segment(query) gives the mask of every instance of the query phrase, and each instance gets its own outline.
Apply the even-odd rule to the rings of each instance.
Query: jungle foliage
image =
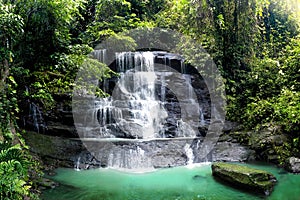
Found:
[[[281,126],[285,132],[293,138],[295,148],[299,148],[300,126],[300,71],[299,0],[198,0],[194,1],[184,0],[109,0],[0,0],[0,132],[0,168],[1,182],[0,193],[1,199],[20,199],[30,196],[30,181],[28,177],[28,168],[33,165],[27,157],[28,153],[16,122],[26,102],[35,102],[45,110],[50,109],[56,104],[54,95],[61,94],[71,94],[77,71],[85,60],[86,66],[93,67],[101,66],[102,74],[108,77],[114,74],[105,65],[88,59],[88,55],[98,43],[110,37],[114,37],[121,41],[130,41],[117,33],[139,27],[160,27],[175,30],[196,40],[213,58],[224,79],[228,102],[227,119],[241,123],[247,128],[252,129],[264,123],[272,123]],[[9,181],[13,186],[6,188]],[[100,90],[98,95],[105,95]]]

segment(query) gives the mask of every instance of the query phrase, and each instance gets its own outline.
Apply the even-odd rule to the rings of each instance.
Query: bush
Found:
[[[21,200],[25,198],[36,199],[38,198],[35,195],[31,194],[30,191],[31,186],[28,182],[28,175],[27,171],[30,164],[26,158],[20,145],[16,145],[12,146],[6,142],[4,143],[0,143],[0,178],[1,176],[0,183],[0,199],[5,200]]]

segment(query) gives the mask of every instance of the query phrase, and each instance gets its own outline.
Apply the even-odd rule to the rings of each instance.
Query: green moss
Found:
[[[50,155],[56,153],[56,146],[51,137],[33,132],[28,131],[24,136],[25,139],[27,143],[35,153],[37,153],[40,155]]]
[[[213,175],[220,178],[221,179],[236,186],[248,189],[251,191],[256,191],[262,193],[270,193],[272,190],[276,181],[276,179],[271,173],[261,170],[235,164],[218,162],[212,165],[212,167]]]
[[[213,165],[227,170],[239,172],[240,174],[240,172],[251,173],[259,173],[268,174],[272,175],[271,174],[263,170],[256,169],[241,165],[229,163],[221,162],[216,162],[218,163],[213,163]]]

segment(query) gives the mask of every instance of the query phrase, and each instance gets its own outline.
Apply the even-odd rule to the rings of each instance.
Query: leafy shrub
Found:
[[[31,194],[30,195],[30,190],[31,186],[28,182],[28,174],[27,172],[29,164],[28,160],[24,156],[21,146],[19,145],[10,146],[6,141],[5,143],[0,143],[0,178],[1,176],[0,183],[0,199],[7,200],[21,200],[25,198],[29,198],[33,199],[37,197]]]

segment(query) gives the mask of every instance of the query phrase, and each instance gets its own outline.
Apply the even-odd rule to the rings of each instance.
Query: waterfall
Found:
[[[184,74],[186,73],[186,67],[184,61],[185,60],[181,60],[181,73]]]
[[[194,162],[194,155],[193,150],[190,145],[191,144],[187,144],[184,146],[184,150],[186,154],[187,158],[187,165],[192,165]]]
[[[170,136],[166,131],[171,129],[165,126],[166,120],[170,117],[177,116],[176,123],[172,125],[177,128],[177,132],[171,133],[174,137],[195,137],[197,123],[204,125],[205,120],[201,108],[193,95],[194,91],[190,74],[182,74],[182,78],[174,81],[179,85],[175,87],[179,92],[183,100],[185,105],[182,105],[184,113],[180,113],[186,116],[188,120],[182,120],[179,113],[175,115],[169,113],[172,109],[174,103],[170,102],[169,95],[167,88],[170,83],[170,79],[174,78],[174,72],[170,71],[167,67],[179,66],[178,70],[185,73],[186,67],[182,58],[176,55],[163,52],[119,52],[115,53],[116,61],[116,71],[120,74],[113,91],[111,97],[100,99],[91,113],[93,119],[86,118],[94,124],[98,119],[98,126],[100,126],[100,133],[97,137],[118,137],[122,135],[127,138],[141,138],[145,139]],[[106,50],[96,50],[94,53],[95,58],[102,62],[106,57]],[[195,116],[190,114],[196,110],[201,114],[198,122],[191,121]],[[103,89],[106,93],[109,87],[107,81],[103,83]],[[160,62],[163,66],[158,71],[154,68],[158,66],[156,62]],[[187,107],[194,107],[188,111]],[[190,123],[195,124],[191,128]],[[159,90],[156,84],[160,85]]]
[[[37,131],[39,134],[41,130],[40,130],[41,128],[43,133],[47,127],[44,120],[42,112],[38,106],[34,103],[30,103],[29,108],[29,116],[28,116],[30,121],[33,121],[31,122],[34,129],[36,131]]]
[[[98,60],[98,61],[106,64],[107,62],[107,49],[97,49],[99,50],[94,50],[92,54],[94,58]],[[102,88],[105,93],[109,92],[109,84],[107,79],[104,79],[103,82],[103,88]]]
[[[109,168],[120,169],[127,169],[136,171],[143,170],[141,171],[148,170],[153,170],[151,159],[146,155],[144,150],[140,147],[138,145],[134,145],[136,146],[124,148],[115,150],[110,153],[108,159],[108,166]]]
[[[78,156],[77,160],[76,160],[74,168],[76,171],[80,171],[80,164],[81,156]]]
[[[200,106],[200,125],[204,126],[206,122],[204,117],[203,110]]]
[[[110,128],[109,128],[112,123],[112,109],[113,111],[112,103],[109,98],[104,98],[99,101],[98,101],[94,110],[94,115],[97,121],[100,126],[100,130],[99,135],[101,137],[110,137],[112,136]],[[121,114],[120,117],[122,117]]]
[[[123,131],[127,137],[138,138],[154,138],[163,133],[162,129],[164,121],[167,116],[167,112],[165,111],[163,101],[159,101],[155,89],[156,79],[158,78],[154,69],[154,61],[155,55],[151,52],[120,52],[116,54],[116,65],[117,71],[121,74],[111,99],[101,99],[102,103],[98,108],[100,124],[102,132],[100,135],[105,136],[115,137],[114,133],[106,127],[113,125],[113,123]],[[163,94],[163,99],[164,99],[165,94]],[[162,93],[165,91],[161,89]]]
[[[99,61],[103,63],[106,63],[107,59],[107,50],[105,49],[100,49],[98,50],[94,50],[93,53],[94,58],[95,58]]]
[[[101,98],[96,98],[87,104],[84,108],[85,115],[79,117],[85,121],[77,123],[87,126],[81,130],[87,130],[84,137],[92,138],[99,142],[99,149],[93,145],[92,149],[98,149],[95,153],[99,161],[105,166],[118,169],[122,168],[135,170],[148,168],[175,166],[194,163],[196,153],[190,143],[197,137],[201,137],[198,129],[202,127],[207,126],[208,108],[203,108],[199,99],[204,101],[207,105],[209,95],[205,94],[198,99],[199,91],[203,90],[202,83],[198,75],[188,74],[191,71],[185,63],[183,58],[175,54],[164,52],[119,52],[115,53],[115,60],[111,63],[110,67],[120,74],[119,76],[104,80],[100,85],[104,91],[109,93],[111,97]],[[94,58],[104,63],[107,59],[106,50],[95,50],[93,53]],[[105,145],[111,140],[113,145]],[[187,160],[181,155],[186,154]],[[201,87],[197,91],[195,87]]]
[[[177,128],[178,126],[177,133],[177,137],[196,137],[196,135],[195,131],[189,124],[185,122],[180,119],[180,120],[177,121]]]
[[[191,85],[191,76],[187,74],[183,74],[183,76],[187,84],[187,99],[190,100],[195,100],[192,98],[193,94],[193,87]],[[194,103],[193,101],[192,103]]]

